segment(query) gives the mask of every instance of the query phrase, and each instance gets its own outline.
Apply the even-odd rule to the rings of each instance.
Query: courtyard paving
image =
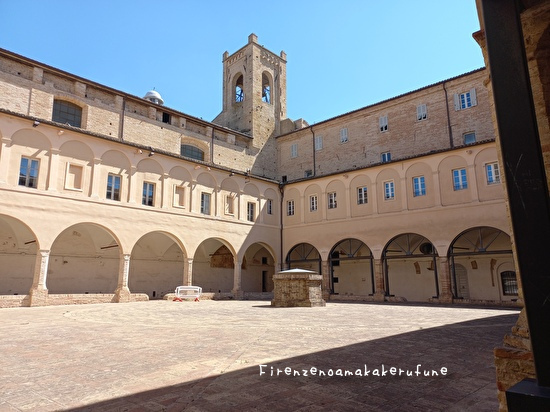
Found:
[[[359,411],[498,411],[492,350],[510,330],[517,318],[518,310],[435,306],[404,304],[329,303],[323,308],[272,308],[269,301],[212,301],[180,302],[167,301],[4,309],[0,309],[0,411]]]

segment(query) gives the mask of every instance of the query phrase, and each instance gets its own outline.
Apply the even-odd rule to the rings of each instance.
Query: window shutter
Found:
[[[470,90],[470,95],[472,106],[476,106],[477,104],[477,100],[475,87]]]
[[[454,100],[455,110],[456,111],[460,110],[460,104],[459,95],[455,93],[453,96]]]

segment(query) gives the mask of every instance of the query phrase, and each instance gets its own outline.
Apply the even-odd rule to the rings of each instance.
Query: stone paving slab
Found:
[[[518,310],[503,309],[352,303],[330,303],[320,308],[271,308],[268,301],[210,301],[192,302],[153,301],[128,303],[0,309],[0,411],[303,411],[498,411],[492,351],[516,322]],[[439,372],[439,376],[415,376],[416,369]],[[319,376],[320,371],[335,375],[339,369],[354,376]],[[285,368],[293,374],[308,371],[308,376],[286,376]],[[317,376],[311,376],[311,367],[317,368]],[[443,367],[448,371],[444,377],[440,371]],[[392,377],[390,367],[396,368]]]

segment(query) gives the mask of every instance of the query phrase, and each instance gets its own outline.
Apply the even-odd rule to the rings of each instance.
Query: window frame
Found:
[[[499,163],[496,161],[492,162],[490,162],[485,164],[486,179],[487,185],[491,185],[500,184],[501,182],[501,177]]]
[[[295,203],[293,199],[287,201],[287,216],[294,216],[295,214]]]
[[[273,213],[273,200],[271,199],[267,199],[266,206],[266,212],[268,215],[272,215]]]
[[[318,196],[317,194],[313,194],[312,196],[311,194],[309,198],[310,212],[314,212],[318,210]]]
[[[82,107],[70,101],[58,98],[54,98],[52,110],[52,121],[63,124],[67,124],[73,127],[82,128],[83,109]]]
[[[340,143],[343,144],[347,143],[349,142],[349,138],[348,129],[347,127],[344,127],[340,129]]]
[[[84,177],[85,169],[83,165],[77,163],[71,162],[67,162],[67,165],[65,173],[65,177],[64,188],[65,190],[81,192],[83,191]],[[72,172],[76,169],[79,170],[79,174]],[[70,176],[74,176],[71,183]],[[69,184],[72,183],[72,186]]]
[[[211,215],[211,193],[205,192],[201,192],[201,198],[200,196],[201,201],[200,208],[200,213],[204,215]]]
[[[468,187],[467,171],[465,167],[462,168],[452,169],[453,187],[454,191],[466,190]]]
[[[250,222],[254,222],[256,217],[255,214],[256,207],[256,203],[254,202],[247,202],[247,220]]]
[[[388,180],[383,182],[384,188],[384,201],[391,201],[395,199],[395,185],[394,180]]]
[[[421,175],[422,176],[416,176],[412,178],[413,193],[413,197],[416,197],[425,196],[426,194],[425,176]]]
[[[318,151],[323,149],[323,136],[315,136],[315,151]]]
[[[290,147],[290,158],[297,158],[298,156],[298,144],[296,143],[292,143]]]
[[[425,104],[419,104],[421,105],[417,105],[417,121],[422,121],[427,119],[427,105]]]
[[[117,202],[121,201],[122,195],[122,177],[120,174],[112,173],[108,173],[107,177],[105,198],[112,201],[117,201]],[[118,180],[118,193],[117,190],[117,182]]]
[[[173,196],[173,207],[180,208],[185,208],[185,203],[186,187],[182,185],[178,185],[176,184],[174,185]]]
[[[156,184],[152,182],[145,181],[143,182],[142,197],[142,205],[153,207],[155,206],[155,196]]]
[[[504,271],[500,273],[500,278],[501,282],[502,292],[504,296],[518,296],[518,284],[516,272],[508,270],[509,271]]]
[[[337,192],[329,192],[327,195],[328,202],[327,205],[328,209],[336,209],[337,207]]]
[[[463,143],[466,145],[468,145],[476,143],[476,133],[474,132],[467,132],[463,134]]]
[[[40,164],[40,159],[38,159],[26,156],[21,156],[20,164],[19,169],[18,186],[22,186],[35,189],[38,187],[38,183]],[[21,170],[25,168],[24,182],[22,185],[22,175]],[[23,166],[23,161],[26,161],[27,165]],[[33,171],[35,172],[35,176],[33,176]]]
[[[391,161],[391,153],[390,151],[386,151],[386,152],[381,153],[381,163],[387,163]]]
[[[357,204],[360,205],[367,204],[368,202],[368,190],[367,186],[360,186],[362,187],[357,187]]]
[[[379,131],[383,133],[389,130],[388,119],[388,115],[384,115],[379,117]]]

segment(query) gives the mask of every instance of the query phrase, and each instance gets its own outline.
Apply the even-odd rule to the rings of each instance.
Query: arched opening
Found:
[[[180,152],[181,156],[187,157],[193,159],[201,161],[204,161],[204,151],[192,145],[185,144],[181,144]]]
[[[272,253],[263,245],[259,243],[255,243],[249,247],[246,251],[243,261],[241,277],[242,283],[242,290],[246,293],[260,293],[271,294],[274,288],[273,279],[275,272],[275,260]]]
[[[0,215],[0,295],[27,295],[32,286],[34,273],[37,249],[38,249],[37,240],[33,232],[22,222],[10,216]]]
[[[439,289],[436,259],[438,255],[436,249],[428,239],[421,235],[413,233],[407,233],[394,237],[385,247],[382,255],[385,280],[386,295],[403,297],[411,301],[428,301],[431,297],[439,298]]]
[[[342,241],[335,245],[331,252],[329,257],[330,269],[330,282],[331,292],[335,294],[351,296],[355,295],[362,296],[374,295],[375,290],[373,260],[371,250],[360,240],[349,238]]]
[[[498,229],[490,227],[476,227],[467,230],[458,235],[452,243],[449,249],[449,259],[451,272],[452,290],[454,298],[469,300],[517,300],[517,281],[515,277],[512,250],[510,238],[507,234]],[[514,274],[512,279],[510,272]]]
[[[155,232],[144,235],[139,240],[133,248],[130,260],[130,268],[128,282],[129,289],[133,293],[144,293],[148,295],[150,300],[157,299],[161,299],[168,293],[173,293],[176,287],[183,284],[184,264],[184,253],[178,243],[171,235],[161,232]]]
[[[235,265],[234,252],[230,249],[229,245],[217,239],[207,239],[200,244],[193,259],[193,272],[192,276],[194,285],[202,287],[203,292],[220,293],[230,293],[234,285],[234,269]],[[246,261],[243,260],[242,266],[246,266]]]
[[[75,104],[64,100],[54,99],[53,109],[52,120],[59,123],[68,124],[75,127],[81,127],[82,117],[82,108]]]
[[[271,82],[269,76],[265,73],[263,73],[262,76],[262,101],[265,103],[271,104],[271,89],[272,91]]]
[[[119,244],[115,237],[105,228],[96,224],[88,223],[80,223],[66,229],[57,237],[52,246],[49,259],[48,273],[46,283],[49,294],[59,294],[80,293],[84,294],[105,293],[114,293],[117,286],[120,255]]]
[[[288,253],[286,259],[287,269],[294,269],[296,268],[314,271],[321,275],[321,256],[315,247],[308,243],[301,243],[294,246]]]
[[[238,75],[235,85],[235,102],[240,102],[244,101],[245,96],[244,93],[243,79],[243,75],[241,74],[242,75]]]

